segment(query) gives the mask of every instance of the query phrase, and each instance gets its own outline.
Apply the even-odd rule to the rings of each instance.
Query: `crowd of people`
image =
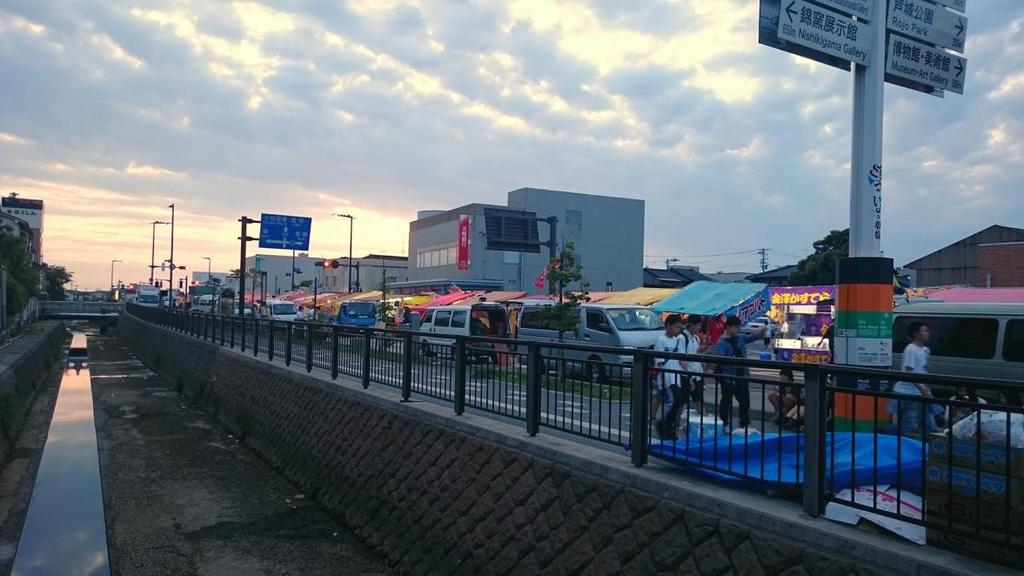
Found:
[[[656,361],[651,375],[654,394],[651,411],[654,431],[661,440],[677,441],[687,413],[719,418],[725,435],[756,433],[751,424],[750,368],[728,361],[712,363],[711,358],[747,359],[746,345],[766,337],[765,333],[741,334],[742,321],[733,315],[722,322],[708,322],[696,313],[686,316],[674,314],[667,317],[665,332],[655,342],[654,351],[667,354],[703,355],[705,360],[666,358]],[[961,386],[945,401],[937,401],[930,386],[911,377],[880,390],[897,395],[887,401],[888,425],[881,428],[892,434],[920,436],[950,429],[953,425],[977,412],[987,401],[971,386]],[[783,368],[777,375],[778,384],[769,388],[764,396],[774,413],[770,418],[771,424],[783,430],[796,431],[803,429],[805,413],[803,384],[798,384],[793,369]],[[910,342],[902,353],[901,371],[910,374],[927,374],[931,333],[927,323],[917,322],[908,326]],[[991,400],[1003,406],[1022,407],[1021,395],[1018,391],[1004,390]],[[712,380],[716,386],[714,415],[705,397],[705,386]],[[831,423],[834,406],[829,395],[827,421]],[[834,329],[822,333],[822,340],[831,343]],[[708,334],[719,323],[720,334]]]

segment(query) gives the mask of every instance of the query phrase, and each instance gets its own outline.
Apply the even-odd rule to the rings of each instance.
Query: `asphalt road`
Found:
[[[542,383],[541,421],[544,426],[616,444],[627,444],[629,440],[631,402],[628,389],[573,380],[567,384],[552,371],[546,374]],[[508,374],[500,375],[498,368],[485,364],[470,364],[467,370],[467,407],[517,419],[526,419],[525,358],[513,361]],[[453,401],[453,362],[444,354],[431,357],[417,356],[412,366],[412,388],[414,396],[430,398],[449,403]],[[778,431],[778,426],[771,423],[774,412],[767,395],[775,389],[778,375],[774,370],[752,369],[749,390],[752,427],[762,431]],[[401,341],[397,339],[386,344],[376,341],[370,369],[372,385],[384,385],[400,388],[402,379]],[[339,373],[360,378],[363,368],[363,359],[359,350],[361,337],[343,338],[339,338]],[[314,338],[313,370],[329,373],[331,362],[329,330],[324,332],[321,340]],[[705,411],[709,413],[715,410],[722,397],[721,388],[712,376],[705,379]],[[306,352],[305,343],[295,334],[292,345],[292,362],[300,365],[305,362]],[[275,338],[275,361],[281,361],[285,355],[286,339],[279,333]],[[261,355],[265,355],[268,339],[265,332],[260,337]],[[760,343],[752,343],[749,354],[753,359],[758,357]],[[731,426],[738,426],[738,407],[733,407]],[[246,335],[247,349],[251,352],[253,340],[251,331]],[[242,342],[238,333],[236,343]]]

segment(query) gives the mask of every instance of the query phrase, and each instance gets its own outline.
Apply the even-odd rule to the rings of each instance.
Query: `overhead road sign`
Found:
[[[260,225],[259,247],[264,248],[295,250],[308,250],[311,230],[311,218],[295,216],[272,214],[261,214]]]
[[[889,35],[886,65],[886,73],[959,94],[963,94],[967,63],[966,59],[941,49],[932,47],[897,35]]]
[[[779,22],[777,32],[780,39],[796,43],[837,58],[841,58],[862,65],[869,64],[871,55],[871,32],[868,25],[804,0],[783,0],[783,12]]]
[[[966,0],[930,0],[933,2],[947,7],[958,11],[962,13],[966,13]]]
[[[886,24],[888,29],[937,46],[951,49],[963,54],[966,36],[967,20],[966,16],[953,12],[942,7],[922,0],[890,0]]]
[[[778,31],[782,19],[786,18],[783,14],[783,0],[760,0],[758,39],[759,43],[770,47],[813,60],[846,71],[850,71],[850,60],[833,56],[791,41],[780,38]],[[788,3],[791,0],[784,0]]]
[[[874,3],[870,0],[816,0],[816,3],[833,8],[846,14],[856,16],[860,19],[868,21],[872,19],[872,10]]]

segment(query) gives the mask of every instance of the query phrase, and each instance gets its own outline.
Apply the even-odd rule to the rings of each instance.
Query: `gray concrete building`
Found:
[[[295,272],[294,286],[298,286],[304,281],[313,282],[315,278],[322,292],[346,292],[348,283],[348,257],[315,257],[303,252],[295,255],[294,264]],[[407,258],[403,256],[379,255],[371,254],[364,257],[353,259],[353,291],[368,291],[376,289],[382,282],[385,275],[389,284],[408,280],[407,267]],[[293,260],[291,254],[257,254],[246,259],[246,270],[258,269],[266,274],[266,293],[276,295],[286,293],[292,289],[291,269]],[[316,262],[330,262],[333,260],[339,263],[338,268],[316,266]],[[248,281],[247,290],[251,290],[252,280]],[[259,279],[256,286],[259,290]]]
[[[577,255],[582,264],[585,279],[591,291],[623,290],[643,285],[644,200],[529,188],[522,188],[508,193],[506,205],[470,204],[446,211],[423,211],[409,226],[409,281],[397,283],[394,288],[405,294],[428,291],[443,292],[453,285],[465,290],[505,290],[538,293],[547,291],[534,285],[549,261],[548,247],[539,247],[531,252],[520,252],[516,247],[529,242],[546,241],[549,237],[549,226],[546,222],[526,221],[522,218],[557,218],[556,238],[559,248],[569,241],[574,242]],[[460,262],[460,235],[464,227],[468,233],[462,255],[469,256]]]

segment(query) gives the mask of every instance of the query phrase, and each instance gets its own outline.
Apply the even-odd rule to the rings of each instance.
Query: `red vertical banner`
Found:
[[[468,270],[470,262],[469,254],[470,228],[470,216],[466,215],[460,215],[458,222],[457,259],[457,270]]]

